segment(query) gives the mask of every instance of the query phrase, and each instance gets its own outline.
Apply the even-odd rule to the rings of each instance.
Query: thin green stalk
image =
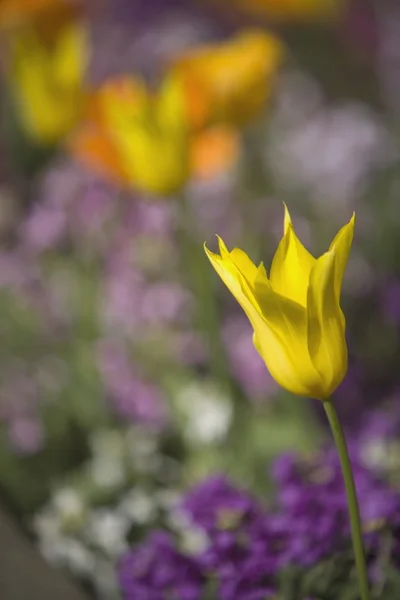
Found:
[[[345,487],[349,513],[352,539],[356,565],[358,575],[360,590],[362,600],[370,600],[370,594],[362,531],[359,507],[352,468],[345,438],[336,410],[332,401],[328,399],[323,404],[331,429],[336,445],[339,456]]]
[[[196,223],[196,218],[192,211],[189,198],[182,194],[180,206],[181,216],[181,250],[183,257],[185,274],[196,300],[197,318],[198,325],[205,337],[211,364],[211,370],[215,378],[223,384],[229,391],[232,386],[225,348],[221,336],[221,326],[214,280],[214,274],[203,248],[203,241],[199,237],[199,233]]]

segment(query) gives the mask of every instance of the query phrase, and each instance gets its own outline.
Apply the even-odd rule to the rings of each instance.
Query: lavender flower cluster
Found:
[[[223,475],[215,475],[204,481],[188,493],[179,509],[186,517],[185,525],[179,535],[160,531],[154,533],[142,544],[133,548],[123,557],[119,567],[119,581],[125,600],[161,600],[167,597],[182,600],[200,600],[205,597],[227,600],[263,600],[274,597],[278,590],[279,575],[288,567],[295,566],[306,572],[321,561],[347,551],[349,547],[349,525],[346,500],[338,456],[332,447],[328,447],[311,459],[299,459],[289,454],[281,455],[274,463],[272,475],[276,490],[275,508],[267,508],[250,494],[240,489]],[[365,466],[358,447],[351,450],[356,485],[359,497],[371,578],[382,577],[376,566],[380,555],[384,531],[395,536],[400,524],[400,493],[377,475],[374,470]],[[190,531],[200,533],[204,542],[190,553],[182,542]],[[400,549],[393,543],[393,561]]]

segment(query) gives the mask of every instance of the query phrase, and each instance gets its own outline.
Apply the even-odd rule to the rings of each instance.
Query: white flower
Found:
[[[85,537],[90,543],[104,551],[109,557],[118,557],[126,548],[126,543],[125,538],[130,525],[129,520],[126,516],[120,513],[106,509],[99,509],[92,512],[85,533]]]
[[[282,90],[281,106],[272,118],[268,140],[265,150],[265,163],[272,171],[279,185],[290,191],[303,190],[314,202],[320,204],[324,200],[322,207],[325,215],[327,205],[337,212],[338,203],[345,207],[360,196],[368,183],[370,174],[374,170],[391,163],[396,156],[394,140],[377,113],[363,104],[355,101],[328,106],[313,88],[312,81],[298,79],[293,85],[293,75],[286,90]],[[309,87],[312,107],[305,107],[303,101]],[[289,109],[292,105],[300,105],[300,110],[296,109],[294,118]],[[288,95],[292,100],[288,105]]]
[[[97,457],[92,460],[89,466],[89,476],[94,484],[98,487],[102,488],[111,489],[117,488],[123,485],[126,480],[126,474],[120,460],[115,460],[111,457]]]
[[[71,487],[65,487],[59,489],[54,492],[51,501],[51,505],[58,517],[61,524],[61,528],[65,530],[75,529],[79,529],[86,517],[87,513],[87,507],[83,497],[79,493],[78,491]]]
[[[119,506],[119,512],[132,522],[140,525],[148,523],[153,519],[156,513],[156,503],[154,497],[149,492],[142,488],[134,488],[124,497]]]
[[[181,390],[177,397],[178,408],[184,413],[185,418],[184,435],[187,440],[188,444],[211,444],[216,443],[223,439],[227,433],[233,416],[231,403],[229,398],[215,385],[207,383],[192,382]]]

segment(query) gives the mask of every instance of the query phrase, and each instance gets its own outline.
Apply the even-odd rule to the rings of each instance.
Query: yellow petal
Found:
[[[317,390],[319,385],[319,375],[313,370],[308,370],[310,360],[306,360],[304,365],[302,358],[304,354],[300,354],[298,359],[294,358],[286,341],[276,334],[260,316],[254,316],[250,321],[254,329],[253,339],[254,345],[260,356],[263,360],[271,375],[279,385],[288,391],[296,395],[307,397],[316,398],[315,390]]]
[[[87,44],[85,28],[81,25],[67,24],[61,30],[57,30],[54,42],[49,48],[43,41],[35,28],[23,28],[13,35],[10,46],[10,64],[9,71],[10,85],[21,125],[27,134],[43,144],[54,144],[73,129],[81,114],[83,99],[83,75],[87,60]]]
[[[253,285],[257,275],[257,268],[245,252],[238,248],[234,248],[230,253],[230,256],[232,260],[241,273],[249,283],[251,285]]]
[[[308,341],[308,348],[311,360],[321,379],[321,386],[316,397],[321,400],[329,397],[343,379],[347,369],[347,349],[345,337],[345,323],[335,291],[335,273],[336,261],[335,252],[331,249],[317,260],[311,273],[307,299]]]
[[[132,124],[136,122],[147,109],[149,102],[147,91],[143,81],[139,78],[121,76],[104,83],[97,93],[101,116],[103,126],[111,132],[127,131],[132,128]]]
[[[240,277],[240,273],[230,257],[230,254],[225,245],[222,239],[218,237],[220,253],[219,255],[212,252],[204,245],[205,252],[215,270],[222,280],[245,311],[251,310],[251,303],[243,290],[244,279]]]
[[[143,82],[139,79],[126,77],[114,80],[104,86],[100,99],[103,126],[107,134],[111,139],[119,155],[121,166],[126,175],[128,184],[144,192],[163,197],[177,192],[185,183],[189,175],[189,170],[186,132],[182,118],[182,112],[179,107],[180,85],[168,78],[163,84],[159,93],[155,98],[151,97]]]
[[[307,340],[307,317],[306,309],[298,303],[275,292],[267,279],[259,277],[255,280],[254,293],[258,305],[264,318],[276,332],[290,340],[292,344],[299,345],[306,348]]]
[[[311,269],[313,268],[316,260],[301,243],[294,231],[289,212],[285,204],[284,232],[284,236],[279,244],[272,263],[270,274],[270,279],[273,289],[280,294],[297,302],[306,307],[307,295],[307,291]]]
[[[79,23],[73,23],[64,28],[64,31],[60,32],[53,62],[53,70],[56,83],[62,88],[70,89],[72,87],[77,87],[82,84],[89,58],[88,54],[89,44],[87,28]]]
[[[267,272],[263,262],[261,262],[258,267],[257,272],[257,277],[265,277],[267,280],[268,278]]]
[[[225,268],[229,269],[239,283],[242,292],[251,305],[261,314],[261,310],[255,297],[254,285],[257,277],[261,274],[262,277],[264,272],[266,277],[265,270],[261,264],[258,269],[245,252],[238,248],[234,248],[230,253],[225,244],[221,238],[217,235],[219,246],[220,254],[225,264]],[[246,311],[247,311],[246,307],[239,301],[244,309]]]
[[[271,92],[271,82],[282,60],[284,49],[278,37],[266,34],[264,30],[250,29],[225,42],[198,47],[175,59],[172,70],[184,81],[187,92],[188,107],[192,123],[195,127],[202,126],[218,121],[238,125],[244,124],[259,114]]]
[[[184,89],[182,83],[177,77],[171,76],[167,76],[162,85],[157,100],[155,108],[155,119],[161,131],[183,132],[187,129],[187,124]]]
[[[280,349],[280,354],[275,344],[265,343],[260,334],[257,334],[257,346],[271,374],[282,387],[298,395],[315,397],[320,385],[320,377],[309,356],[307,344],[307,311],[302,305],[278,294],[274,291],[266,278],[257,278],[255,284],[255,295],[264,320],[279,343]]]
[[[320,384],[320,379],[311,362],[308,354],[306,340],[306,319],[302,308],[298,311],[296,307],[286,303],[284,298],[281,305],[277,300],[276,296],[272,290],[270,299],[264,298],[263,309],[269,313],[262,318],[257,312],[249,316],[254,332],[253,340],[256,348],[273,378],[285,389],[297,395],[315,397]]]
[[[329,250],[334,252],[335,256],[335,292],[338,303],[339,302],[344,272],[346,267],[352,243],[355,223],[355,212],[349,222],[349,223],[342,227],[337,234],[331,244]]]
[[[244,252],[237,249],[229,253],[223,241],[219,239],[221,256],[214,254],[205,247],[205,251],[216,271],[244,310],[253,328],[255,345],[271,374],[281,386],[298,395],[315,396],[314,391],[320,387],[319,377],[310,360],[307,348],[307,332],[306,311],[302,306],[275,293],[272,289],[262,265],[257,269]],[[252,287],[249,280],[255,276]]]

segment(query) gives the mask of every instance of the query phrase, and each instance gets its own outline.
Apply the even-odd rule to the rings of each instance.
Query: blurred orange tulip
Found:
[[[240,136],[235,128],[224,125],[215,125],[209,127],[193,136],[190,148],[190,153],[191,169],[194,176],[200,180],[209,180],[229,170],[229,168],[237,162],[240,152]]]
[[[187,92],[188,108],[192,126],[200,128],[211,122],[223,122],[241,126],[259,115],[271,92],[272,80],[282,60],[284,47],[278,38],[261,30],[246,30],[229,41],[202,46],[189,50],[174,60],[172,66],[173,73],[184,81]]]
[[[128,111],[132,119],[139,116],[148,101],[147,92],[140,80],[127,76],[113,79],[106,82],[97,90],[87,97],[84,121],[72,135],[66,144],[74,157],[93,170],[120,185],[126,185],[130,186],[131,182],[119,150],[118,144],[112,131],[112,121],[110,121],[110,106],[125,107],[125,112]]]
[[[191,129],[187,111],[186,91],[179,79],[167,77],[157,93],[152,95],[141,80],[127,76],[112,80],[106,83],[88,99],[86,110],[87,118],[84,124],[73,134],[68,142],[68,147],[73,156],[90,168],[120,185],[135,188],[157,195],[166,195],[177,192],[189,177],[210,178],[228,169],[239,155],[239,139],[234,130],[224,126],[211,128],[195,134]]]

